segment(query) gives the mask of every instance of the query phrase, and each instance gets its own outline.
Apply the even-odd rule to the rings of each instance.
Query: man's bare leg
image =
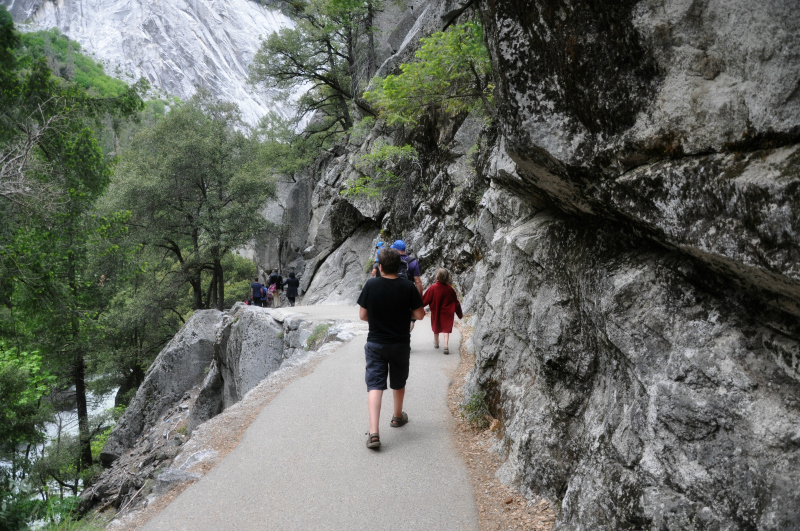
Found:
[[[379,433],[379,419],[380,415],[383,391],[381,390],[369,390],[368,395],[368,400],[369,422],[370,427],[369,434],[375,434]]]
[[[393,416],[396,417],[402,417],[403,407],[402,409],[405,391],[405,388],[397,390],[393,390],[393,407],[394,411]]]

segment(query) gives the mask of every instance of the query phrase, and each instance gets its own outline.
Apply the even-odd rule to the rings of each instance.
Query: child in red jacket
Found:
[[[423,304],[430,307],[432,328],[434,335],[434,347],[439,349],[439,333],[444,334],[444,354],[449,354],[449,336],[452,331],[455,313],[460,319],[464,317],[455,291],[450,284],[452,282],[450,273],[445,268],[440,268],[437,273],[436,283],[429,287],[423,297]]]

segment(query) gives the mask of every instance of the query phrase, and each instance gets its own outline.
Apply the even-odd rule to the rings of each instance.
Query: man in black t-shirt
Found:
[[[406,382],[409,371],[410,347],[410,333],[408,324],[411,318],[422,320],[425,314],[421,297],[415,285],[397,277],[401,260],[399,252],[394,249],[382,249],[379,254],[380,277],[368,279],[358,299],[361,320],[369,321],[369,331],[365,348],[369,419],[370,428],[367,440],[367,447],[373,449],[380,448],[379,429],[379,420],[383,391],[387,389],[387,376],[393,393],[394,405],[394,415],[390,423],[390,427],[400,427],[408,422],[408,416],[402,409]]]

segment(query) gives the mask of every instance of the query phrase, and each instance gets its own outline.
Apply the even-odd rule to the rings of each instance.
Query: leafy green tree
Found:
[[[96,318],[103,312],[111,282],[100,282],[101,273],[92,268],[98,251],[102,254],[102,236],[116,221],[94,217],[94,203],[108,185],[111,161],[102,151],[92,128],[102,117],[129,116],[143,107],[135,87],[107,97],[95,97],[76,83],[53,75],[47,60],[34,49],[25,48],[5,8],[0,8],[0,64],[3,89],[0,99],[0,212],[4,223],[0,227],[0,272],[4,322],[11,321],[10,337],[14,343],[25,343],[40,351],[48,371],[59,377],[61,384],[72,383],[76,388],[81,453],[76,468],[79,473],[92,467],[87,402],[87,359],[96,353],[94,345],[100,334]]]
[[[359,156],[354,166],[364,174],[359,178],[348,182],[346,187],[341,193],[345,196],[364,195],[370,197],[377,197],[389,190],[398,188],[403,184],[402,169],[408,176],[413,170],[413,166],[419,164],[417,151],[411,145],[399,146],[392,145],[384,141],[378,141],[368,154]]]
[[[128,84],[120,80],[107,76],[104,71],[102,66],[91,58],[81,53],[81,46],[77,41],[71,40],[60,32],[57,27],[42,31],[25,33],[20,36],[22,47],[18,54],[19,56],[42,57],[46,59],[49,68],[58,76],[74,83],[93,97],[108,98],[123,96],[129,89]]]
[[[375,69],[374,33],[373,21],[375,12],[381,9],[383,3],[376,1],[350,0],[293,0],[285,3],[290,14],[296,22],[295,28],[284,28],[265,39],[251,66],[250,76],[251,82],[282,90],[301,89],[303,93],[297,103],[299,117],[317,112],[317,119],[307,129],[308,133],[333,138],[350,129],[355,124],[350,107],[354,102],[364,114],[374,114],[368,104],[360,98],[361,92]]]
[[[487,116],[493,116],[491,63],[484,41],[482,27],[473,21],[448,28],[422,40],[422,45],[415,55],[416,61],[400,65],[401,73],[377,80],[375,89],[365,94],[365,98],[380,109],[380,115],[389,124],[417,124],[421,117],[433,110],[439,110],[452,115],[475,110],[483,111]]]
[[[311,164],[314,160],[324,150],[327,143],[317,136],[298,134],[295,127],[296,123],[291,119],[285,119],[274,112],[270,112],[261,119],[258,126],[254,131],[255,138],[260,142],[259,148],[263,160],[268,163],[269,170],[275,175],[290,175],[302,170]]]
[[[202,274],[208,270],[212,275],[209,287],[212,306],[223,310],[225,295],[223,258],[262,233],[268,227],[260,212],[267,199],[274,195],[274,186],[257,139],[245,135],[238,109],[234,104],[213,102],[207,92],[200,91],[189,102],[177,106],[160,122],[138,135],[134,143],[122,156],[117,172],[117,179],[109,191],[107,208],[114,210],[128,209],[132,210],[131,227],[140,242],[169,254],[178,267],[174,272],[180,281],[192,287],[194,309],[204,308]]]
[[[32,456],[36,447],[44,442],[44,424],[49,417],[49,412],[42,404],[42,399],[49,391],[55,379],[45,371],[41,357],[37,353],[21,352],[0,342],[0,458],[6,466],[0,468],[0,529],[25,529],[30,518],[39,508],[40,504],[31,501],[31,493],[26,485],[32,470]]]
[[[28,454],[32,446],[43,442],[42,432],[46,414],[40,406],[40,401],[50,390],[55,378],[47,373],[43,366],[41,357],[38,353],[18,352],[15,347],[10,348],[0,342],[0,458],[12,464],[11,478],[17,478],[17,469],[24,475],[26,467],[24,458],[20,460],[19,449],[25,447]]]

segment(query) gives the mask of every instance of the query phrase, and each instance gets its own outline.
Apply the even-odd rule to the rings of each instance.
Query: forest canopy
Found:
[[[246,294],[256,266],[232,252],[254,238],[264,237],[270,227],[258,211],[274,190],[272,174],[265,162],[275,150],[277,140],[251,130],[240,121],[237,105],[215,101],[202,91],[190,101],[143,100],[149,89],[145,80],[131,85],[107,75],[101,65],[81,52],[79,44],[54,30],[19,34],[7,10],[0,5],[0,343],[0,529],[25,529],[34,519],[55,522],[75,509],[77,493],[99,473],[98,454],[112,425],[144,377],[155,356],[197,308],[227,308]],[[92,399],[116,394],[117,410],[92,412]],[[62,410],[77,411],[75,426],[56,422]],[[180,204],[191,205],[201,216],[181,216]]]

